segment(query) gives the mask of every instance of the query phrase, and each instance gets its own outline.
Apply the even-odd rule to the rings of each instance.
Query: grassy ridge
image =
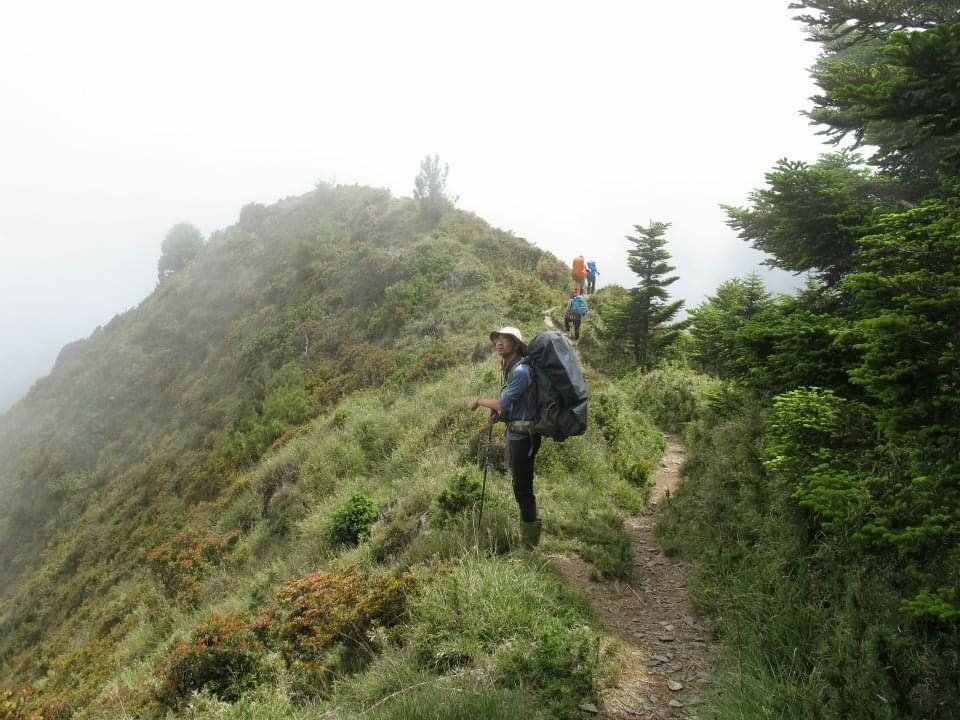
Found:
[[[486,350],[486,333],[519,307],[541,307],[560,295],[554,286],[564,267],[552,257],[466,213],[450,211],[435,228],[424,228],[416,203],[379,190],[320,186],[312,193],[271,206],[247,205],[236,225],[214,234],[192,264],[163,283],[139,306],[63,350],[54,370],[0,421],[0,668],[6,678],[36,679],[50,672],[50,663],[90,634],[110,634],[95,628],[105,604],[118,603],[131,573],[148,562],[148,555],[187,527],[207,525],[235,487],[236,479],[274,444],[286,442],[303,424],[352,393],[371,387],[408,389]]]
[[[166,281],[142,304],[63,352],[53,373],[0,421],[0,552],[4,582],[0,591],[0,671],[11,689],[30,684],[33,695],[13,701],[51,717],[195,716],[200,717],[309,717],[320,707],[347,716],[368,708],[374,716],[401,717],[405,707],[443,707],[467,715],[492,707],[503,716],[531,710],[562,716],[594,692],[606,673],[603,636],[587,610],[534,557],[516,553],[516,511],[496,434],[491,447],[478,432],[479,417],[462,410],[463,398],[499,388],[499,371],[489,354],[488,331],[508,320],[531,334],[542,326],[542,309],[560,303],[567,270],[552,257],[464,212],[449,211],[435,227],[425,227],[415,204],[369,188],[320,188],[270,207],[247,205],[237,225],[215,234],[193,264]],[[595,379],[592,427],[587,436],[561,445],[546,443],[538,461],[538,499],[545,515],[545,547],[581,553],[609,578],[629,572],[630,555],[621,517],[640,508],[663,441],[648,421],[632,412],[624,392]],[[484,455],[491,466],[482,524],[476,511]],[[462,631],[466,612],[476,610],[475,626],[490,628],[484,637]]]
[[[458,409],[463,397],[487,390],[497,374],[494,361],[459,368],[415,392],[363,393],[322,416],[239,478],[203,531],[215,537],[240,536],[219,558],[189,567],[196,582],[178,584],[171,594],[157,571],[143,571],[130,581],[130,606],[118,607],[106,673],[89,675],[79,686],[62,676],[48,676],[44,689],[53,698],[60,693],[78,708],[77,717],[121,717],[124,708],[147,714],[180,713],[179,704],[166,710],[155,698],[163,696],[164,672],[178,643],[189,642],[212,615],[254,618],[276,605],[278,587],[318,571],[358,567],[361,575],[413,573],[415,580],[400,624],[368,628],[361,649],[337,641],[322,649],[322,680],[307,665],[285,654],[284,646],[264,643],[246,674],[250,676],[237,696],[217,697],[214,683],[195,683],[205,698],[193,702],[193,717],[308,717],[322,709],[334,709],[346,717],[409,687],[433,687],[428,704],[456,716],[495,707],[505,717],[546,706],[544,717],[564,716],[593,695],[611,669],[604,664],[606,641],[588,609],[567,591],[541,559],[513,551],[518,539],[517,515],[507,476],[497,464],[503,448],[494,448],[483,519],[478,524],[475,505],[469,503],[459,512],[442,511],[440,496],[463,491],[461,477],[478,483],[478,417]],[[630,558],[621,518],[641,506],[646,489],[643,480],[663,449],[660,434],[631,411],[625,395],[615,387],[595,387],[595,424],[585,437],[562,444],[544,443],[537,484],[547,550],[580,551],[611,576],[628,572]],[[330,532],[335,511],[361,492],[380,508],[366,538],[354,546],[336,543]],[[375,717],[418,717],[425,692],[414,689],[377,708]],[[72,661],[76,669],[105,661],[94,642]]]

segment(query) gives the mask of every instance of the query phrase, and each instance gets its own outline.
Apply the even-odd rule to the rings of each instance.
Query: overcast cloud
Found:
[[[719,203],[741,203],[779,156],[811,160],[825,149],[800,113],[814,89],[806,71],[817,55],[782,0],[663,2],[408,2],[17,3],[5,6],[0,42],[0,413],[49,370],[59,348],[139,302],[155,285],[160,242],[174,222],[191,221],[206,234],[234,222],[242,205],[308,192],[317,180],[374,185],[409,196],[420,158],[434,152],[450,165],[449,187],[465,208],[567,259],[582,252],[598,260],[602,283],[634,283],[625,265],[626,233],[651,219],[672,222],[669,245],[681,278],[672,288],[693,307],[725,279],[754,270],[760,258],[727,229]],[[780,275],[767,279],[777,290],[789,287],[791,277]]]

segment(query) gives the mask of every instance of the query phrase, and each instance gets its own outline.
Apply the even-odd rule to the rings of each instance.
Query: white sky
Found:
[[[155,285],[160,242],[174,222],[190,221],[206,233],[234,222],[242,205],[308,192],[318,179],[386,187],[409,196],[420,158],[436,152],[450,165],[449,188],[463,207],[567,259],[581,252],[598,261],[602,283],[634,284],[625,262],[625,234],[651,219],[671,222],[670,247],[681,279],[672,290],[694,307],[723,280],[754,270],[759,258],[727,229],[719,202],[742,204],[779,156],[811,160],[825,149],[800,113],[814,89],[807,72],[817,53],[782,0],[651,2],[344,2],[87,2],[5,3],[0,26],[0,413],[50,367],[60,347],[140,301]],[[791,278],[771,276],[773,287],[786,288]]]

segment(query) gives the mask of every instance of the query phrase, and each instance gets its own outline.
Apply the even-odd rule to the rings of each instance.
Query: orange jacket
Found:
[[[572,278],[577,281],[584,280],[587,275],[586,264],[583,256],[579,256],[574,259],[572,267]]]

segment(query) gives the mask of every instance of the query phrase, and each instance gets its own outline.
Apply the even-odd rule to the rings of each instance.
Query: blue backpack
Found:
[[[578,295],[573,298],[572,305],[572,310],[575,316],[582,317],[587,314],[588,310],[586,299],[582,295]]]

